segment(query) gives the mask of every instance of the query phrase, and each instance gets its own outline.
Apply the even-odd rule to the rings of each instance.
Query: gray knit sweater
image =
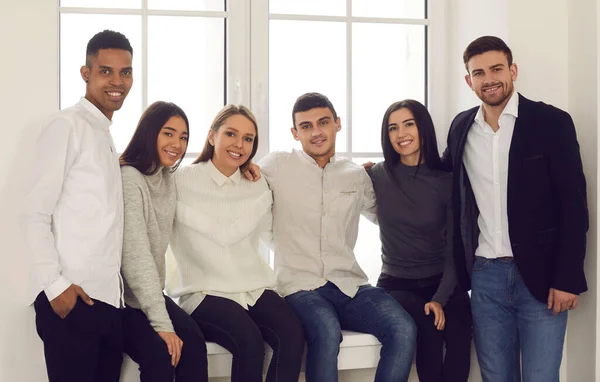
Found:
[[[174,183],[169,168],[163,168],[153,175],[149,176],[144,175],[131,166],[123,166],[121,170],[123,183],[124,211],[124,226],[122,264],[122,273],[125,284],[124,293],[125,303],[130,307],[140,309],[145,313],[152,327],[158,332],[175,332],[166,309],[163,293],[165,281],[165,254],[173,224],[176,202]]]

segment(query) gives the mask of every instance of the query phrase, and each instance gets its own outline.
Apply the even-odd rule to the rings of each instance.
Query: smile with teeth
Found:
[[[400,147],[401,146],[405,146],[409,145],[414,141],[412,140],[404,140],[406,141],[402,141],[398,143]]]
[[[170,156],[175,158],[176,157],[180,156],[179,155],[178,153],[172,151],[164,150],[165,153]]]
[[[326,139],[322,138],[324,139],[320,139],[314,140],[313,139],[312,144],[317,144],[317,145],[322,143],[325,142]]]
[[[493,92],[499,89],[501,85],[496,85],[496,86],[485,88],[487,89],[483,89],[483,92]]]
[[[234,159],[240,159],[242,156],[242,154],[231,151],[227,151],[231,158],[232,157]]]
[[[106,93],[109,97],[113,98],[117,98],[122,96],[123,94],[123,92],[113,91],[107,91]]]

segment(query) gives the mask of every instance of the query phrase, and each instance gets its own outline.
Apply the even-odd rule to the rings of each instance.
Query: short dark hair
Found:
[[[314,92],[310,92],[304,94],[297,98],[293,107],[292,113],[293,123],[294,128],[295,126],[295,114],[299,112],[304,112],[316,108],[329,108],[332,113],[334,119],[337,120],[338,117],[334,107],[330,100],[324,95],[319,93]]]
[[[129,51],[133,56],[133,49],[128,39],[122,34],[118,32],[110,30],[105,30],[98,33],[89,40],[86,50],[86,67],[92,67],[92,61],[98,54],[99,50],[104,49],[119,49]]]
[[[251,121],[255,128],[256,132],[251,153],[247,160],[239,167],[242,170],[246,169],[255,155],[256,154],[259,142],[259,133],[256,119],[253,113],[245,106],[229,104],[220,110],[210,126],[210,130],[216,133],[229,117],[237,115],[242,115]],[[199,156],[194,160],[193,165],[202,162],[206,162],[212,159],[215,150],[213,145],[210,144],[208,134],[207,136],[204,147]]]
[[[403,108],[410,110],[413,115],[418,130],[420,145],[421,144],[417,169],[423,161],[428,168],[441,171],[442,167],[438,149],[434,125],[430,114],[425,106],[416,100],[407,99],[396,102],[389,106],[384,115],[382,123],[381,136],[381,140],[382,148],[385,164],[390,168],[400,161],[400,156],[394,149],[390,140],[388,128],[390,115],[394,112]]]
[[[189,137],[189,121],[184,111],[174,103],[161,101],[157,101],[152,104],[145,110],[140,119],[136,129],[127,147],[120,157],[120,165],[129,165],[135,168],[141,173],[145,175],[153,175],[160,169],[161,164],[157,148],[157,140],[162,128],[171,117],[177,116],[183,119],[188,129],[188,139]],[[181,158],[171,169],[175,172],[185,155],[185,150]]]
[[[510,49],[503,40],[497,37],[493,36],[482,36],[473,41],[468,45],[463,54],[463,59],[465,66],[468,72],[468,63],[470,59],[474,56],[490,51],[498,51],[502,52],[506,55],[509,67],[512,65],[513,61],[512,53]]]

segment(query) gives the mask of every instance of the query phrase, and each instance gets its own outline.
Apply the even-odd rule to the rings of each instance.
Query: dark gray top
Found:
[[[420,279],[443,274],[438,290],[432,299],[444,306],[458,283],[452,253],[452,219],[451,200],[452,178],[450,173],[432,170],[422,164],[414,176],[416,168],[399,163],[387,171],[382,161],[373,166],[369,173],[372,180],[377,200],[377,210],[382,246],[382,272],[391,276],[408,279]]]

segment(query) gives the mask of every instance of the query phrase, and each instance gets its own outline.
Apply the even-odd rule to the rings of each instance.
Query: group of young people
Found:
[[[49,381],[118,381],[124,351],[139,365],[142,381],[208,381],[206,341],[216,342],[233,353],[231,381],[257,382],[263,379],[264,341],[274,350],[266,375],[267,382],[298,381],[305,348],[307,382],[337,382],[337,361],[343,329],[373,334],[382,344],[375,382],[407,381],[415,352],[420,382],[467,382],[469,375],[473,334],[484,381],[558,381],[568,311],[577,307],[577,295],[586,290],[583,262],[588,224],[585,183],[573,122],[567,113],[544,103],[530,101],[513,90],[518,70],[504,41],[487,35],[472,42],[465,51],[466,80],[483,104],[458,115],[452,123],[446,151],[440,159],[433,121],[425,106],[414,100],[395,101],[385,112],[381,126],[382,162],[360,166],[335,154],[336,133],[343,127],[332,103],[321,93],[302,94],[293,105],[291,134],[303,149],[269,154],[256,165],[252,163],[259,143],[257,121],[245,106],[227,105],[218,113],[210,127],[203,150],[191,165],[179,167],[191,136],[185,111],[173,103],[158,101],[146,108],[125,151],[118,158],[109,130],[113,113],[120,109],[133,83],[131,44],[121,33],[105,30],[90,39],[81,73],[87,92],[77,105],[58,112],[46,122],[36,143],[38,158],[27,197],[24,225],[33,257],[31,279],[37,331],[43,341]],[[380,226],[382,270],[376,286],[370,285],[353,252],[361,214]],[[169,245],[176,263],[176,277],[166,280],[166,252]],[[261,241],[274,249],[274,271],[258,252]]]

